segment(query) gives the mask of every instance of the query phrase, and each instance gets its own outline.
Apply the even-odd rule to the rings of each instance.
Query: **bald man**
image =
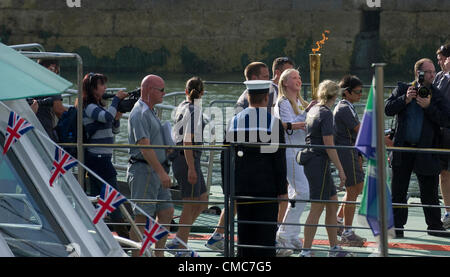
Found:
[[[129,150],[130,158],[127,173],[127,180],[130,187],[132,199],[142,199],[171,200],[171,196],[169,188],[171,187],[171,181],[168,175],[169,169],[166,154],[164,149],[144,149],[132,148]],[[155,105],[163,102],[165,82],[161,77],[154,75],[148,75],[142,80],[141,87],[141,98],[137,101],[130,114],[128,122],[128,138],[130,144],[143,145],[163,145],[164,141],[161,123],[154,110]],[[138,203],[138,206],[144,210],[150,216],[155,217],[160,224],[167,224],[171,222],[173,214],[173,204],[168,202],[163,202],[159,203]],[[146,216],[135,210],[135,219],[136,223],[146,223]],[[155,248],[160,249],[164,249],[167,236],[155,243]],[[164,251],[155,251],[155,256],[164,256]],[[135,240],[139,240],[135,234],[131,232],[129,237]],[[141,226],[142,232],[145,228]],[[133,255],[137,254],[138,250]]]

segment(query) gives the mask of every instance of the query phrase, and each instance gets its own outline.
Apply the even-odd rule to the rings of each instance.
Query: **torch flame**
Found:
[[[325,34],[325,33],[328,34],[331,32],[329,30],[325,30],[323,34],[322,32],[322,40],[316,42],[317,48],[313,48],[312,50],[313,54],[314,54],[321,49],[322,46],[320,45],[323,45],[328,38]]]

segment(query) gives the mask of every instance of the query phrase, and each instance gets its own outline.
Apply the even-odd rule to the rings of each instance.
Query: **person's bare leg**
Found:
[[[306,225],[304,228],[304,240],[303,247],[306,249],[311,249],[314,238],[317,230],[317,226],[307,226],[310,225],[317,225],[325,205],[321,203],[311,203],[311,208],[309,214],[305,223]]]
[[[174,210],[173,208],[169,208],[158,212],[157,215],[157,220],[158,224],[162,225],[171,223],[173,216]],[[155,243],[155,249],[164,249],[165,247],[166,241],[168,236],[167,235]],[[155,250],[155,253],[154,251],[156,257],[164,257],[164,251],[160,250]]]
[[[214,232],[217,233],[221,234],[223,235],[225,231],[224,227],[225,225],[225,209],[222,209],[218,224],[218,227],[216,227]],[[236,205],[234,205],[234,216],[236,215],[237,211]]]
[[[344,224],[346,226],[352,226],[354,218],[355,210],[356,206],[353,204],[343,204]],[[347,186],[346,200],[343,201],[346,201],[353,202],[357,200],[358,195],[362,192],[363,184],[364,183],[359,183],[354,186],[348,187]]]
[[[326,212],[325,223],[327,225],[337,225],[337,219],[335,215],[336,215],[338,204],[336,203],[329,203],[325,204],[326,208]],[[326,229],[328,236],[330,247],[331,248],[337,245],[337,227],[326,227]],[[335,195],[330,198],[330,200],[338,200],[337,195]]]
[[[181,214],[179,222],[180,225],[192,225],[203,210],[207,208],[207,203],[185,203],[183,206],[182,214]],[[179,228],[176,236],[181,240],[187,244],[191,228],[191,226],[179,226]],[[204,192],[200,197],[188,198],[183,198],[183,200],[204,201],[208,201],[208,194]],[[180,245],[179,248],[187,248],[182,245]]]
[[[141,233],[142,234],[145,229],[145,227],[144,226],[140,226],[138,225],[146,222],[146,217],[143,215],[136,215],[134,220],[135,222],[138,226],[138,228]],[[129,234],[130,239],[137,242],[141,242],[141,239],[139,235],[135,233],[135,231],[131,227]],[[132,257],[139,257],[139,253],[140,251],[139,249],[137,250],[132,250]]]

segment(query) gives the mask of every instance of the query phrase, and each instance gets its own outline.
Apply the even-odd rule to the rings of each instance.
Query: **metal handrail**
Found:
[[[9,47],[13,49],[18,51],[29,50],[36,49],[40,52],[45,52],[45,49],[41,44],[37,43],[31,43],[27,44],[23,44],[13,45],[9,45]]]
[[[210,227],[229,229],[231,223],[236,223],[241,221],[235,221],[233,215],[230,211],[234,201],[232,200],[238,197],[233,197],[223,202],[203,201],[188,201],[186,202],[193,203],[224,204],[226,214],[228,214],[228,221],[225,226],[207,226]],[[197,146],[188,147],[180,146],[146,146],[124,145],[119,146],[117,145],[85,144],[85,147],[102,147],[125,148],[135,147],[136,148],[158,148],[171,149],[176,148],[185,149],[198,149]],[[450,153],[450,150],[443,149],[423,148],[423,149],[399,147],[387,147],[387,151],[413,152],[434,153]],[[325,149],[329,148],[340,149],[354,149],[354,146],[338,146],[300,145],[296,145],[280,144],[279,147],[288,148],[288,147],[301,148],[321,148]],[[399,203],[393,203],[392,205],[396,207],[422,207],[447,208],[447,206],[435,205],[407,204]],[[201,146],[202,150],[217,151],[223,151],[230,152],[233,146],[210,146]],[[225,256],[234,255],[234,251],[229,251],[236,246],[242,247],[242,245],[235,245],[232,241],[226,243]],[[274,198],[271,200],[282,201],[311,202],[322,202],[320,201],[295,199],[282,199]],[[187,201],[180,200],[171,200],[167,201],[161,200],[151,200],[150,198],[149,202],[166,202],[183,203]],[[243,145],[250,147],[259,147],[264,144],[243,143]],[[360,202],[344,201],[336,201],[334,202],[342,204],[345,203],[358,205]],[[218,103],[222,102],[227,103],[234,103],[234,101],[224,100],[214,100],[213,102]],[[306,226],[306,224],[294,223],[282,223],[281,224],[292,225]],[[417,230],[401,229],[406,231],[421,232],[428,232],[423,230]],[[227,240],[233,234],[233,230],[228,230]],[[143,202],[147,200],[140,199],[133,199],[130,201]],[[360,227],[352,226],[356,229],[370,229],[366,227]],[[181,226],[177,224],[168,224],[167,226]],[[214,161],[210,158],[209,165]],[[225,198],[227,198],[228,192],[226,192]],[[210,250],[200,251],[198,252],[205,252]],[[316,225],[319,226],[328,226],[326,225]],[[189,227],[194,225],[185,225]],[[274,224],[280,224],[280,223],[271,223]],[[338,227],[333,225],[332,225],[332,227]]]
[[[78,98],[78,102],[82,104],[82,89],[83,67],[83,63],[82,59],[80,55],[76,53],[67,53],[45,52],[36,52],[24,51],[20,53],[27,57],[31,59],[75,59],[77,63],[77,76]],[[83,126],[82,121],[83,113],[78,111],[77,116],[77,131],[78,129],[77,138],[77,144],[78,160],[82,163],[84,163],[84,154],[82,142],[83,138]],[[78,171],[79,169],[78,181],[83,188],[84,184],[84,169],[79,166]],[[82,109],[81,104],[78,109]]]

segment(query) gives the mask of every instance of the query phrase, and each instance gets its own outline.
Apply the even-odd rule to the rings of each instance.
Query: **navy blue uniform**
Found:
[[[235,158],[235,173],[235,196],[268,197],[274,198],[287,193],[286,178],[286,167],[285,148],[280,148],[269,150],[262,147],[248,147],[238,146],[235,153],[231,153]],[[277,227],[278,201],[271,201],[263,203],[259,200],[251,200],[237,199],[237,205],[238,221],[264,221],[271,222],[275,224],[254,224],[238,223],[238,243],[242,245],[250,245],[275,246],[275,239]],[[283,127],[280,120],[274,117],[264,108],[253,108],[249,107],[237,114],[230,123],[227,135],[227,142],[274,143],[285,143]],[[240,247],[237,254],[242,257],[271,256],[277,255],[275,249],[261,249]]]

